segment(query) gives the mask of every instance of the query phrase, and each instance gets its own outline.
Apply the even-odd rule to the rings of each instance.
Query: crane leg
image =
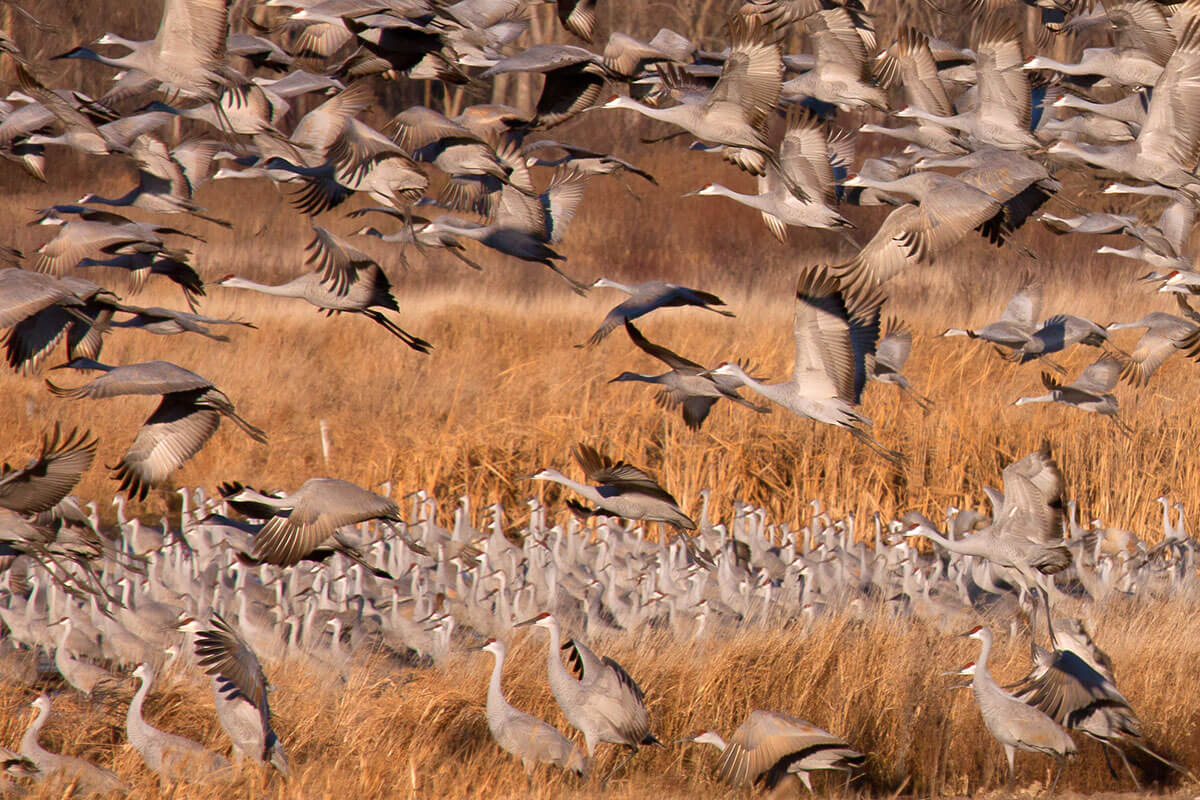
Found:
[[[1044,587],[1035,584],[1038,592],[1041,594],[1044,603],[1046,614],[1046,620],[1050,639],[1051,649],[1056,651],[1058,648],[1057,643],[1053,628],[1050,608],[1049,593]]]
[[[1141,791],[1140,783],[1135,775],[1130,763],[1122,750],[1114,745],[1107,745],[1113,747],[1120,756],[1126,768],[1129,775],[1135,786],[1135,790],[1139,792]]]
[[[1015,755],[1015,747],[1008,745],[1004,745],[1005,752],[1008,765],[1008,780],[1007,785],[1010,795],[1014,789],[1015,777],[1015,769],[1014,765]]]
[[[1059,779],[1063,770],[1065,762],[1065,759],[1061,757],[1056,757],[1056,768],[1054,776],[1047,794],[1048,797],[1053,796]]]
[[[637,752],[638,748],[636,747],[631,747],[629,752],[626,757],[611,769],[602,781],[602,786],[606,784],[611,777],[621,769],[627,765],[628,763]]]

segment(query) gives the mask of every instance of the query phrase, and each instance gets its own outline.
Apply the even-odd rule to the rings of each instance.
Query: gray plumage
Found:
[[[283,747],[271,725],[267,681],[258,658],[241,634],[218,614],[214,614],[210,627],[197,633],[194,646],[198,664],[212,679],[215,706],[218,720],[233,744],[236,762],[245,757],[259,764],[269,763],[286,777],[290,772],[288,760]]]
[[[810,772],[818,770],[838,770],[848,772],[865,764],[866,756],[850,747],[844,740],[804,720],[783,713],[763,710],[753,710],[727,742],[713,731],[703,731],[684,740],[714,745],[723,752],[717,768],[719,780],[738,787],[760,783],[768,791],[775,790],[788,774],[795,774],[811,793]]]
[[[1116,396],[1112,393],[1123,371],[1123,366],[1115,356],[1106,353],[1098,360],[1083,370],[1075,380],[1068,384],[1062,384],[1049,373],[1042,372],[1042,384],[1049,390],[1047,394],[1035,396],[1024,396],[1017,399],[1013,405],[1046,402],[1054,402],[1075,407],[1083,411],[1098,413],[1108,416],[1122,433],[1131,434],[1131,429],[1118,416],[1119,406]]]
[[[891,317],[886,322],[884,335],[880,338],[873,353],[868,352],[865,357],[866,380],[895,385],[914,399],[921,408],[928,410],[933,406],[932,401],[912,389],[910,382],[903,372],[911,351],[912,341],[912,332],[906,322]]]
[[[495,660],[487,694],[486,713],[489,729],[497,744],[508,753],[520,758],[527,772],[532,772],[536,763],[549,763],[572,771],[581,776],[586,775],[588,764],[582,752],[556,729],[543,721],[510,705],[502,694],[501,677],[507,649],[502,642],[490,639],[482,649],[493,654]]]
[[[81,794],[109,794],[115,792],[127,792],[131,788],[114,773],[76,757],[53,753],[44,749],[38,741],[39,733],[51,714],[51,702],[49,697],[43,693],[31,704],[39,713],[24,733],[20,747],[21,755],[29,759],[41,773],[41,779],[59,778],[64,784],[73,783]]]
[[[738,381],[724,376],[713,376],[702,366],[678,355],[665,347],[649,342],[627,318],[623,324],[631,340],[639,349],[670,367],[669,371],[660,375],[647,375],[626,371],[608,382],[637,381],[655,384],[663,387],[656,396],[656,402],[665,408],[680,406],[683,418],[689,428],[699,430],[714,404],[723,397],[760,413],[770,413],[770,409],[754,404],[737,394]]]
[[[652,733],[642,690],[629,674],[614,659],[597,657],[588,647],[572,639],[562,646],[559,624],[551,614],[543,613],[521,624],[531,624],[548,629],[550,639],[547,658],[548,680],[553,694],[568,721],[584,734],[589,763],[593,759],[596,745],[602,741],[630,747],[630,753],[626,760],[613,768],[614,773],[635,754],[639,746],[659,743]],[[563,666],[559,653],[561,649],[567,649],[574,675]]]
[[[725,302],[713,293],[656,280],[630,285],[621,283],[605,278],[599,278],[592,284],[592,288],[613,288],[625,292],[630,297],[610,310],[597,330],[589,337],[588,344],[594,346],[624,322],[638,318],[659,308],[693,306],[714,312],[727,317],[733,317],[734,313],[713,306],[726,306]]]
[[[1008,763],[1010,785],[1013,778],[1015,752],[1019,750],[1041,753],[1055,757],[1057,768],[1048,795],[1052,796],[1066,758],[1076,754],[1076,746],[1064,729],[1046,714],[1006,692],[997,684],[988,671],[987,664],[992,644],[992,635],[989,628],[978,626],[966,635],[979,640],[983,645],[977,662],[964,668],[960,673],[972,676],[971,686],[986,727],[1002,746]]]
[[[99,399],[128,395],[162,395],[162,401],[139,431],[133,443],[118,465],[114,475],[120,482],[119,490],[144,500],[152,485],[160,484],[200,450],[216,431],[222,417],[228,418],[258,443],[266,443],[266,434],[238,415],[232,401],[207,379],[170,362],[157,361],[114,367],[88,359],[76,359],[63,366],[83,370],[102,370],[104,375],[78,387],[62,388],[47,380],[46,384],[52,393],[59,397]]]
[[[222,756],[207,749],[195,741],[152,727],[143,717],[143,705],[154,679],[153,669],[147,664],[141,664],[133,672],[133,678],[140,679],[141,683],[132,701],[126,716],[126,732],[129,743],[137,750],[149,769],[156,773],[164,784],[184,782],[200,782],[212,779],[230,779],[232,770],[230,762]]]
[[[582,516],[607,514],[628,519],[666,523],[685,530],[694,530],[696,525],[679,507],[674,498],[645,472],[623,461],[614,461],[588,445],[581,444],[573,449],[573,454],[589,481],[599,485],[594,486],[577,482],[552,469],[544,469],[529,477],[534,480],[546,480],[556,482],[574,490],[596,507],[589,509],[577,503],[569,504],[573,512]]]

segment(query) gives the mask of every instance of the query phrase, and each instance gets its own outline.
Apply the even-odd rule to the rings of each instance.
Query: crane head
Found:
[[[983,639],[985,629],[983,625],[977,625],[960,636],[964,638]]]
[[[515,624],[514,627],[532,626],[547,627],[552,619],[552,615],[548,612],[542,612],[534,617],[524,621]]]
[[[45,694],[41,694],[31,703],[31,707],[38,710],[39,712],[44,711],[49,711],[51,704],[49,696]]]
[[[622,107],[625,99],[621,95],[613,94],[599,107],[604,108],[617,108]]]

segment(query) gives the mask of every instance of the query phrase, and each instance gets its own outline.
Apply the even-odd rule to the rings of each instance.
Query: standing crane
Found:
[[[1053,756],[1058,766],[1046,796],[1053,795],[1066,758],[1077,754],[1076,746],[1065,730],[1046,714],[1004,691],[991,676],[986,667],[993,641],[991,630],[983,626],[977,626],[962,636],[979,640],[983,646],[977,661],[964,667],[958,674],[972,676],[971,685],[986,727],[1004,748],[1009,770],[1009,790],[1013,786],[1015,753],[1018,749],[1028,752],[1037,752]]]
[[[501,676],[507,651],[506,644],[490,638],[481,649],[492,654],[495,658],[487,695],[486,714],[490,732],[502,749],[521,759],[527,773],[531,773],[536,763],[554,764],[586,777],[588,764],[582,752],[555,728],[535,717],[512,706],[504,697],[501,684]]]
[[[549,632],[549,646],[547,658],[548,680],[552,691],[567,720],[584,734],[589,763],[593,760],[597,742],[609,742],[630,748],[630,754],[609,772],[605,781],[628,762],[642,745],[659,744],[659,740],[650,732],[650,719],[644,703],[644,693],[635,681],[616,661],[609,657],[601,658],[580,642],[570,638],[563,646],[558,620],[550,613],[542,613],[517,625],[532,625],[544,628]],[[558,652],[568,650],[568,657],[575,676],[563,666]]]

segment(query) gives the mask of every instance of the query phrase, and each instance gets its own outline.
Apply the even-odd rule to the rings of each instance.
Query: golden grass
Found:
[[[335,475],[369,487],[391,480],[394,497],[419,488],[432,489],[446,509],[465,493],[475,507],[503,500],[514,531],[528,519],[522,499],[541,493],[558,521],[566,517],[557,489],[515,481],[544,465],[576,474],[568,449],[582,439],[647,468],[694,513],[700,488],[711,488],[718,519],[736,498],[764,506],[776,521],[803,522],[817,498],[835,515],[854,512],[868,536],[870,515],[977,505],[1004,465],[1049,439],[1083,512],[1155,542],[1161,534],[1155,497],[1164,493],[1190,504],[1200,486],[1193,365],[1176,358],[1143,391],[1117,390],[1136,435],[1126,440],[1106,420],[1056,407],[1011,407],[1017,395],[1040,392],[1037,364],[1014,368],[978,344],[934,338],[944,326],[980,325],[996,317],[1026,269],[1047,281],[1046,316],[1059,310],[1125,320],[1168,304],[1128,283],[1137,265],[1087,255],[1093,245],[1032,231],[1021,234],[1042,256],[1036,264],[972,241],[896,284],[888,311],[912,321],[918,335],[908,375],[938,406],[927,415],[889,387],[870,387],[863,406],[880,441],[907,453],[907,466],[895,470],[845,434],[778,412],[765,416],[721,405],[698,434],[652,404],[650,387],[605,382],[625,369],[659,371],[617,331],[596,349],[576,349],[620,296],[605,290],[579,300],[543,269],[473,252],[488,269],[482,277],[437,254],[408,253],[417,269],[403,274],[389,248],[367,241],[394,277],[406,328],[437,345],[427,358],[408,350],[366,319],[326,319],[299,302],[278,301],[214,287],[203,311],[252,319],[259,331],[232,331],[232,343],[118,331],[102,354],[109,364],[168,358],[213,380],[272,441],[263,448],[228,424],[175,478],[175,485],[213,487],[223,479],[288,489],[315,475]],[[974,657],[976,649],[916,623],[835,619],[807,635],[794,628],[747,632],[727,641],[668,643],[652,632],[598,642],[646,687],[656,729],[665,740],[709,726],[727,733],[755,706],[790,711],[841,734],[872,756],[866,781],[877,793],[966,794],[1003,784],[1002,754],[983,729],[969,693],[947,694],[941,672]],[[250,771],[234,787],[189,791],[186,796],[591,797],[596,789],[543,770],[528,789],[520,766],[489,742],[482,710],[489,657],[461,652],[444,669],[408,670],[377,662],[361,665],[345,687],[331,686],[291,665],[270,665],[276,714],[298,776],[288,783]],[[696,310],[664,310],[641,322],[646,336],[700,362],[749,357],[769,376],[784,378],[791,366],[791,292],[799,266],[846,257],[849,247],[833,235],[798,235],[785,247],[768,238],[754,213],[715,199],[679,199],[720,169],[707,159],[700,179],[667,165],[701,157],[672,148],[638,158],[659,175],[663,188],[636,187],[639,203],[610,181],[595,181],[564,247],[574,276],[677,280],[717,291],[739,315],[734,321]],[[1148,737],[1195,768],[1200,762],[1196,699],[1190,687],[1199,631],[1189,608],[1118,600],[1098,613],[1096,639],[1115,659],[1120,686],[1141,714]],[[101,435],[100,459],[78,489],[110,519],[113,482],[101,465],[116,462],[156,403],[151,397],[71,402],[51,397],[39,377],[4,374],[0,383],[10,411],[0,421],[4,458],[21,461],[55,422],[90,427]],[[199,198],[217,215],[236,218],[234,235],[209,228],[193,260],[207,279],[235,271],[262,280],[281,280],[299,271],[308,224],[262,186],[207,187]],[[62,696],[46,745],[88,755],[137,781],[139,796],[155,796],[158,786],[123,740],[119,723]],[[698,747],[668,747],[643,754],[607,788],[612,797],[719,795],[709,778],[715,755]],[[205,684],[193,675],[158,688],[148,710],[161,725],[224,748]],[[505,682],[512,702],[564,727],[544,682],[544,639],[517,638]],[[76,196],[74,188],[12,197],[0,234],[28,251],[44,241],[44,230],[23,228],[26,209]],[[1085,756],[1067,771],[1063,784],[1078,792],[1128,786],[1108,778],[1096,745],[1081,743]],[[0,742],[14,744],[28,719],[26,691],[0,690]],[[1025,637],[1001,640],[995,673],[1007,681],[1026,670]],[[151,522],[166,512],[173,496],[167,491],[131,508]],[[1020,757],[1021,783],[1046,779],[1042,759]],[[130,302],[181,306],[179,294],[156,288]],[[321,455],[320,420],[327,421],[333,445],[328,464]],[[1096,355],[1078,350],[1064,359],[1073,374]],[[319,222],[340,233],[358,226],[329,214]],[[863,240],[880,212],[863,212]],[[58,372],[55,381],[74,386],[82,377]],[[607,747],[597,769],[602,775],[613,756]]]
[[[661,630],[600,640],[594,646],[623,663],[646,690],[655,733],[665,742],[709,728],[728,735],[751,709],[786,710],[842,735],[871,758],[852,790],[877,795],[970,795],[1004,786],[1005,766],[1001,749],[985,731],[970,691],[949,691],[952,680],[939,674],[976,657],[978,646],[908,619],[863,621],[840,617],[816,623],[810,632],[794,626],[747,630],[730,638],[678,642]],[[290,782],[248,766],[230,786],[191,787],[177,797],[593,797],[599,786],[541,767],[529,786],[520,764],[491,743],[482,711],[491,657],[470,651],[454,654],[443,669],[399,669],[378,657],[361,660],[344,685],[311,674],[295,664],[268,665],[277,730],[288,749],[294,774]],[[1194,768],[1200,763],[1200,731],[1191,680],[1200,650],[1200,624],[1189,610],[1162,603],[1119,600],[1095,616],[1096,637],[1113,658],[1120,686],[1141,717],[1147,742]],[[55,700],[56,714],[41,738],[46,747],[85,756],[112,768],[135,785],[135,796],[158,796],[157,782],[123,738],[121,709],[108,716],[65,694]],[[719,796],[727,792],[711,778],[717,754],[706,746],[672,745],[645,749],[602,792],[614,798]],[[224,751],[228,744],[214,719],[209,684],[194,672],[165,677],[151,695],[146,715],[155,724]],[[503,682],[510,701],[568,730],[545,682],[545,638],[540,633],[515,637]],[[1109,778],[1099,744],[1079,737],[1080,756],[1068,765],[1059,788],[1065,792],[1130,791],[1128,777]],[[32,715],[29,691],[0,691],[0,743],[15,744]],[[992,672],[1002,683],[1017,679],[1028,669],[1027,633],[1000,637]],[[1049,758],[1019,753],[1017,785],[1032,793],[1048,779]],[[600,745],[595,772],[602,777],[620,756],[615,746]],[[840,778],[817,778],[830,794],[841,795]],[[46,789],[35,797],[59,797]]]

